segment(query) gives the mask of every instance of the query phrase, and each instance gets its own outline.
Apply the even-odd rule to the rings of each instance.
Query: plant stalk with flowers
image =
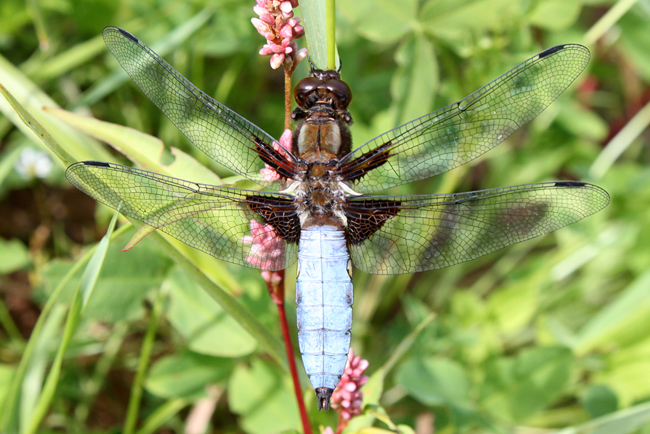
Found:
[[[359,390],[370,378],[364,374],[369,364],[367,360],[355,355],[353,350],[350,349],[345,370],[339,383],[332,394],[331,401],[332,407],[338,414],[338,420],[336,434],[340,434],[347,426],[351,420],[362,412],[363,392]]]
[[[259,17],[250,20],[259,33],[266,38],[267,42],[260,51],[260,55],[270,55],[270,65],[274,70],[283,65],[285,82],[284,100],[285,104],[284,117],[284,131],[278,144],[274,143],[274,147],[280,154],[287,156],[286,151],[291,152],[292,136],[291,129],[291,76],[299,62],[307,56],[307,49],[298,50],[296,40],[304,35],[304,29],[300,22],[300,17],[293,17],[293,8],[298,7],[298,0],[256,0],[254,11]],[[289,365],[304,432],[306,434],[312,434],[311,427],[305,406],[292,347],[284,301],[285,270],[278,271],[263,271],[262,275],[273,301],[277,306]],[[242,241],[252,245],[251,256],[246,260],[265,269],[264,264],[283,254],[284,241],[277,236],[271,226],[252,220],[250,226],[252,235],[245,237]],[[261,170],[264,179],[270,181],[279,180],[280,176],[270,165]]]

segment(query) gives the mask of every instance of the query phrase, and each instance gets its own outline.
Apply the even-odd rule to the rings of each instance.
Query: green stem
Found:
[[[584,40],[587,45],[593,45],[610,29],[614,26],[619,19],[638,1],[636,0],[619,0],[616,4],[591,27],[584,36]]]
[[[335,0],[326,0],[326,29],[327,51],[327,70],[336,70],[336,50],[335,27]]]
[[[124,430],[124,434],[133,434],[137,420],[145,376],[150,363],[151,355],[159,318],[161,317],[163,302],[162,304],[163,296],[159,290],[155,298],[148,327],[142,345],[142,349],[139,361],[138,371],[131,389],[131,394],[128,406]]]

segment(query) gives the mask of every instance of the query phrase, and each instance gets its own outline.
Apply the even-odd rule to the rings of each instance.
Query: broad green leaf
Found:
[[[74,128],[109,144],[143,169],[183,179],[209,184],[217,185],[221,184],[220,178],[189,155],[176,148],[171,147],[171,152],[175,159],[173,163],[166,165],[161,162],[165,145],[157,138],[130,128],[75,114],[71,112],[59,109],[48,109],[49,112]]]
[[[230,410],[240,415],[241,428],[249,434],[267,434],[287,430],[299,430],[301,425],[297,406],[293,392],[286,375],[266,362],[255,358],[249,366],[239,365],[231,377],[228,388],[228,399]]]
[[[6,241],[0,238],[0,275],[7,274],[25,267],[30,264],[31,260],[30,261],[29,251],[23,243],[15,239]]]
[[[577,19],[582,8],[582,2],[579,0],[543,0],[538,2],[528,17],[531,24],[548,30],[555,31],[564,29],[572,25]]]
[[[203,355],[187,351],[178,354],[167,356],[157,361],[152,367],[146,380],[145,387],[151,393],[163,398],[181,398],[193,400],[206,396],[206,387],[225,380],[231,375],[234,365],[231,359],[220,358]]]
[[[411,28],[415,28],[419,1],[415,0],[408,0],[397,2],[386,0],[375,1],[371,0],[358,0],[354,1],[337,2],[337,6],[341,14],[353,24],[353,28],[361,35],[372,41],[380,43],[393,43],[406,34]]]
[[[593,419],[614,412],[618,409],[618,400],[616,394],[607,386],[600,384],[592,384],[587,389],[582,397],[583,404]]]
[[[396,53],[395,57],[397,62],[400,66],[391,83],[391,93],[394,101],[397,105],[397,124],[399,125],[424,115],[432,111],[435,94],[438,86],[438,67],[433,46],[424,35],[418,34],[405,40]]]
[[[559,124],[563,126],[568,131],[578,137],[599,142],[605,140],[609,131],[609,127],[605,121],[595,112],[586,108],[576,100],[570,100],[558,105],[559,113],[555,118]]]
[[[436,406],[469,406],[469,397],[470,385],[466,373],[459,364],[451,360],[440,357],[432,357],[422,358],[418,357],[408,360],[399,366],[396,375],[396,382],[407,389],[409,394],[425,405]]]
[[[563,393],[567,386],[574,361],[574,356],[568,349],[561,347],[541,347],[523,351],[515,358],[507,358],[497,359],[488,366],[486,376],[481,393],[481,406],[497,417],[514,422],[523,420],[550,404]]]
[[[113,322],[123,320],[133,319],[142,314],[142,302],[147,294],[152,288],[160,286],[170,265],[171,261],[160,253],[157,247],[148,242],[141,243],[134,249],[126,253],[119,252],[119,248],[125,245],[133,231],[114,240],[108,252],[104,265],[104,270],[94,290],[93,296],[89,301],[84,313],[85,318],[101,319]],[[68,262],[57,260],[51,262],[43,273],[44,285],[48,288],[54,288],[73,265]],[[71,290],[79,283],[80,272],[70,282],[62,297],[63,300],[70,301],[73,295]]]
[[[469,32],[474,32],[500,28],[518,17],[521,5],[509,0],[428,0],[424,5],[419,17],[426,31],[433,36],[447,38],[460,39]]]
[[[187,340],[187,344],[190,349],[199,353],[213,356],[230,357],[237,357],[249,354],[255,350],[257,343],[253,337],[247,332],[230,316],[226,314],[218,303],[184,273],[178,269],[174,269],[170,274],[166,282],[171,302],[168,313],[168,318],[173,327]]]

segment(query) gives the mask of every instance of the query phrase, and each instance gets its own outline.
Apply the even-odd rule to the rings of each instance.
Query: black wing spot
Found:
[[[300,221],[292,200],[273,197],[247,195],[246,202],[250,210],[259,215],[265,223],[273,227],[277,235],[288,243],[297,244],[300,238]]]
[[[559,46],[555,46],[543,51],[544,52],[539,53],[539,57],[540,59],[559,51],[563,49],[564,49],[565,45],[557,45]]]
[[[135,36],[128,32],[120,28],[117,28],[118,31],[124,36],[128,38],[137,43],[139,43],[139,40]]]
[[[583,187],[587,184],[585,182],[577,181],[557,181],[554,186],[557,187]]]
[[[81,163],[87,166],[104,167],[110,167],[109,163],[98,161],[84,161]]]
[[[401,201],[367,200],[363,201],[352,201],[347,203],[345,207],[345,212],[348,223],[348,240],[351,245],[360,245],[377,231],[380,230],[386,221],[398,215],[400,211]]]

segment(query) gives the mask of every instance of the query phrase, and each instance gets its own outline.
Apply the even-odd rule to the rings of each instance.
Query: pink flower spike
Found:
[[[362,408],[363,393],[359,389],[368,381],[368,377],[363,374],[368,366],[368,362],[360,357],[355,355],[353,350],[351,349],[348,355],[348,361],[345,370],[339,383],[333,393],[331,400],[332,406],[339,414],[342,420],[348,421],[357,415],[361,414]]]
[[[286,14],[291,13],[294,7],[290,1],[282,1],[280,5],[280,10]]]
[[[282,64],[284,60],[284,54],[275,54],[271,56],[270,64],[272,68],[272,69],[276,69],[280,67]]]

